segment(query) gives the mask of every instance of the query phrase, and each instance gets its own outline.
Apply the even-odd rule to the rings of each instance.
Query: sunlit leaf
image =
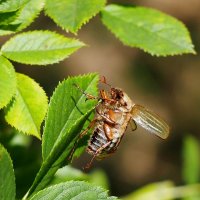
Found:
[[[15,93],[16,91],[16,78],[14,69],[11,63],[5,58],[1,56],[0,57],[0,109],[7,105],[8,104]]]
[[[1,14],[3,12],[10,12],[15,11],[21,8],[28,0],[5,0],[7,1],[3,0],[0,0],[0,10]]]
[[[74,86],[75,83],[87,93],[92,95],[97,96],[97,92],[98,74],[87,74],[89,75],[80,76],[69,78],[64,81],[60,84],[59,84],[54,93],[50,101],[48,113],[46,118],[42,143],[42,153],[44,161],[49,155],[56,144],[76,122],[82,115],[95,106],[96,102],[93,100],[85,101],[86,97],[79,89]]]
[[[0,199],[3,200],[15,200],[15,180],[13,167],[11,159],[8,153],[4,147],[0,144]]]
[[[26,3],[19,7],[21,8],[15,11],[17,11],[14,17],[14,14],[13,16],[13,20],[8,23],[9,24],[0,25],[0,35],[5,35],[14,33],[19,31],[25,28],[33,22],[34,20],[39,14],[43,8],[45,0],[22,0]],[[11,0],[14,2],[17,0]]]
[[[48,104],[46,95],[42,88],[32,79],[22,74],[17,74],[17,90],[16,95],[12,103],[6,110],[6,115],[5,117],[7,122],[12,126],[24,133],[33,135],[39,138],[40,138],[40,127],[43,120],[45,116]]]
[[[64,29],[67,30],[71,31],[72,33],[76,33],[80,27],[84,24],[91,18],[97,14],[104,6],[106,1],[104,0],[83,0],[79,1],[75,0],[47,0],[46,3],[45,7],[46,9],[46,13],[60,26]]]
[[[0,13],[0,27],[5,26],[13,22],[13,20],[15,20],[16,19],[18,15],[18,11],[12,11],[14,12]]]
[[[164,182],[152,183],[147,185],[122,198],[124,200],[167,200],[180,199],[188,197],[191,197],[191,200],[196,199],[194,200],[199,199],[200,195],[200,184],[196,184],[183,186],[174,186],[174,184],[170,181],[162,181]]]
[[[195,53],[193,45],[190,38],[189,33],[183,23],[174,18],[159,11],[150,8],[140,7],[128,7],[116,5],[108,5],[102,12],[102,19],[103,23],[107,26],[110,31],[114,33],[116,37],[120,39],[124,44],[133,47],[137,47],[153,55],[161,56],[174,55],[186,53]]]
[[[89,178],[89,182],[94,184],[95,185],[100,186],[105,189],[109,189],[109,182],[108,178],[106,174],[103,170],[99,169],[97,170],[95,170],[90,173]]]
[[[115,197],[108,197],[107,191],[99,187],[91,185],[91,184],[85,182],[77,181],[69,181],[69,182],[58,184],[47,188],[39,192],[30,199],[31,200],[54,200],[55,198],[58,200],[105,200],[111,200],[118,199]]]
[[[86,181],[93,184],[93,185],[100,186],[105,189],[108,189],[108,179],[104,171],[99,169],[91,172],[92,173],[85,173],[80,170],[74,168],[68,165],[59,169],[58,170],[55,174],[49,185],[53,185],[58,184],[64,182],[73,180],[74,181]]]
[[[69,163],[70,161],[69,156],[70,158],[71,151],[77,138],[81,131],[83,126],[88,119],[94,109],[97,102],[93,100],[84,101],[86,100],[85,95],[76,87],[73,85],[76,84],[86,92],[92,95],[97,95],[98,74],[88,74],[88,75],[80,76],[69,78],[60,83],[54,92],[52,97],[51,97],[48,111],[45,123],[44,131],[42,141],[42,148],[43,162],[40,170],[38,173],[34,182],[26,196],[30,196],[34,192],[38,191],[42,189],[50,182],[54,175],[57,170],[65,163]]]
[[[81,171],[70,166],[66,166],[64,167],[63,167],[59,169],[58,170],[55,174],[49,185],[53,185],[58,184],[63,182],[72,181],[70,180],[77,181],[88,181],[89,179],[89,175],[85,173],[84,173]]]
[[[1,50],[3,55],[11,60],[26,64],[45,65],[59,62],[60,61],[67,57],[78,49],[83,46],[83,43],[79,42],[80,41],[74,39],[70,39],[56,33],[48,31],[32,31],[34,32],[29,32],[18,34],[17,36],[13,37],[7,42],[4,44]]]
[[[183,150],[183,178],[185,182],[185,183],[189,184],[196,183],[200,180],[200,155],[199,157],[200,149],[200,145],[198,141],[193,137],[192,136],[188,136],[184,139]]]

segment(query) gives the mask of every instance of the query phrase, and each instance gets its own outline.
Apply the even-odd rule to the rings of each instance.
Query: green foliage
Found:
[[[28,0],[10,0],[4,1],[6,0],[0,0],[0,10],[1,14],[3,12],[10,12],[15,11],[21,8]]]
[[[105,7],[106,0],[88,0],[82,1],[70,0],[66,1],[52,0],[35,0],[11,1],[1,3],[3,13],[0,12],[0,19],[2,19],[0,25],[0,35],[10,34],[25,29],[36,18],[45,5],[45,12],[54,20],[56,24],[60,26],[64,29],[73,33],[77,33],[81,26],[89,21],[95,15],[102,10],[102,20],[105,25],[125,44],[132,47],[137,47],[153,55],[161,56],[174,55],[186,53],[195,53],[188,31],[182,23],[176,19],[163,13],[153,9],[142,7],[125,7],[117,5],[109,5]],[[24,63],[33,64],[29,59],[28,62],[22,62]],[[52,62],[46,62],[40,64],[49,64]],[[57,62],[64,58],[60,58]]]
[[[108,178],[103,170],[94,170],[94,172],[93,170],[91,174],[90,172],[90,177],[89,181],[94,184],[102,187],[103,188],[108,189],[109,187],[109,183]]]
[[[13,17],[13,21],[12,19],[9,23],[2,25],[0,23],[0,35],[5,35],[17,32],[22,30],[32,23],[34,20],[39,14],[43,8],[45,0],[24,0],[22,1],[10,0],[10,2],[27,2],[24,4],[17,4],[20,5],[20,8],[14,12],[7,13],[9,14]],[[0,18],[4,17],[5,19],[5,13],[0,13]],[[14,9],[14,8],[15,7],[11,8]]]
[[[185,53],[195,53],[190,37],[187,30],[183,24],[179,21],[174,18],[156,10],[148,8],[142,7],[126,7],[112,4],[114,5],[108,5],[102,12],[102,20],[105,25],[125,44],[132,47],[136,47],[140,48],[149,53],[153,55],[161,56],[174,55]]]
[[[66,134],[82,115],[86,113],[96,105],[96,101],[92,100],[85,102],[86,96],[77,88],[76,88],[74,84],[78,85],[81,89],[87,93],[92,95],[97,96],[97,92],[98,76],[97,74],[89,74],[84,76],[78,76],[73,78],[69,78],[58,85],[51,99],[47,116],[45,123],[43,138],[42,143],[42,151],[43,159],[45,160],[53,150],[54,146],[61,141],[62,142],[66,136]]]
[[[18,29],[17,27],[16,31],[20,31],[22,30],[31,24],[34,20],[40,13],[42,10],[43,9],[45,0],[28,0],[26,4],[20,9],[20,12],[17,19],[12,23],[15,24],[19,24]]]
[[[97,102],[92,100],[85,102],[86,98],[84,94],[77,88],[73,85],[75,84],[79,85],[84,91],[94,95],[98,94],[97,93],[98,74],[89,74],[87,75],[69,78],[58,85],[50,101],[48,113],[45,122],[44,132],[42,140],[43,162],[39,172],[38,173],[36,178],[27,195],[31,195],[33,192],[38,191],[44,188],[50,181],[54,175],[57,170],[66,162],[66,158],[68,158],[67,162],[70,162],[69,158],[71,151],[78,136],[84,124],[93,110]]]
[[[11,63],[5,58],[1,56],[0,57],[0,109],[7,105],[8,104],[15,93],[16,89],[16,81],[15,72],[13,67]]]
[[[45,116],[48,104],[46,95],[42,88],[32,79],[22,74],[17,74],[17,88],[15,98],[6,110],[6,120],[10,125],[23,132],[24,133],[30,134],[40,138],[40,126]]]
[[[197,140],[192,136],[188,136],[184,138],[183,151],[183,178],[185,182],[188,185],[182,186],[175,186],[173,182],[169,181],[160,182],[156,183],[152,183],[145,186],[122,198],[124,200],[163,200],[181,199],[188,200],[198,200],[200,197],[200,184],[198,183],[199,179],[200,160],[199,155],[199,144]]]
[[[99,187],[94,186],[88,183],[79,181],[69,181],[69,182],[58,184],[47,188],[39,192],[32,197],[31,200],[41,200],[39,199],[46,200],[54,200],[55,198],[58,200],[81,200],[85,199],[90,200],[111,200],[118,199],[115,197],[108,197],[108,196],[107,192],[103,189]]]
[[[107,0],[84,0],[80,1],[74,0],[0,0],[0,35],[6,35],[18,32],[29,26],[45,7],[45,12],[54,22],[65,30],[76,34],[80,28],[101,11],[102,21],[125,45],[140,48],[152,55],[163,56],[187,53],[195,53],[188,31],[182,23],[174,18],[153,9],[141,7],[111,5],[105,6]],[[70,163],[72,158],[71,153],[76,143],[76,150],[73,156],[79,156],[87,144],[90,133],[77,142],[78,137],[82,130],[86,129],[94,116],[93,110],[98,101],[92,100],[86,101],[86,96],[73,84],[76,84],[87,93],[98,96],[97,85],[99,78],[97,74],[89,74],[87,75],[68,78],[59,84],[51,98],[43,132],[42,143],[42,153],[43,161],[40,169],[32,185],[24,198],[39,199],[106,199],[117,199],[109,196],[105,190],[91,184],[73,180],[84,180],[107,188],[108,184],[104,173],[97,171],[89,175],[69,167],[60,168]],[[66,58],[85,44],[76,39],[68,38],[62,35],[49,31],[31,31],[22,33],[11,38],[2,45],[0,54],[0,109],[5,107],[6,121],[13,127],[21,132],[35,136],[41,140],[40,127],[47,110],[47,97],[42,88],[32,79],[22,74],[16,73],[14,67],[8,59],[24,64],[39,65],[44,65],[56,63]],[[176,187],[170,182],[156,183],[141,189],[123,199],[158,199],[189,197],[195,194],[199,198],[199,184],[187,186]],[[0,199],[11,200],[15,198],[15,181],[11,159],[5,149],[0,144]],[[193,138],[187,137],[184,144],[184,166],[183,175],[186,183],[194,183],[199,181],[199,171],[200,161],[198,155],[199,145]],[[25,142],[22,138],[14,136],[9,145],[28,146],[29,143]],[[48,184],[53,186],[46,188]]]
[[[84,24],[91,18],[97,14],[104,6],[106,1],[104,0],[86,0],[82,1],[72,0],[65,1],[67,0],[47,0],[45,6],[47,15],[48,15],[60,26],[64,29],[73,33],[77,33],[78,29]]]
[[[0,144],[0,199],[3,200],[14,200],[15,198],[15,180],[13,168],[11,159],[8,153],[4,147]]]
[[[55,63],[65,58],[84,45],[80,42],[78,40],[70,39],[58,34],[48,31],[35,31],[33,32],[29,32],[20,34],[14,37],[4,44],[1,50],[3,55],[11,60],[26,64],[44,65],[49,64]]]
[[[10,23],[14,20],[16,19],[18,11],[12,11],[14,12],[0,13],[0,26],[4,26]]]
[[[191,200],[194,200],[194,198],[198,198],[199,200],[200,194],[200,184],[184,186],[177,186],[179,187],[174,186],[173,182],[169,181],[163,181],[165,182],[153,183],[149,184],[135,191],[131,194],[130,194],[125,197],[121,199],[126,200],[169,200],[178,199],[186,197],[191,197]]]
[[[199,155],[200,151],[200,147],[199,143],[195,138],[191,136],[188,136],[184,138],[183,149],[183,173],[182,177],[186,184],[190,184],[197,183],[200,179],[200,159]]]
[[[49,185],[53,185],[58,184],[63,182],[72,181],[70,180],[78,181],[82,181],[84,180],[89,181],[89,175],[85,173],[84,173],[81,171],[70,166],[67,166],[63,167],[59,169],[58,170],[55,174],[50,183],[49,184]]]
[[[163,181],[165,182],[156,183],[152,183],[145,186],[141,188],[140,188],[132,193],[123,198],[123,200],[152,200],[157,199],[155,200],[160,200],[164,198],[164,199],[171,199],[171,195],[170,193],[170,198],[169,197],[165,198],[167,196],[161,195],[157,195],[165,191],[166,191],[174,186],[174,184],[170,181]]]
[[[89,174],[87,174],[81,171],[70,166],[65,166],[65,167],[58,169],[58,170],[55,174],[49,185],[53,185],[58,184],[64,182],[73,180],[74,181],[86,181],[91,183],[97,186],[100,186],[105,189],[108,189],[108,179],[105,173],[101,170],[96,170]]]

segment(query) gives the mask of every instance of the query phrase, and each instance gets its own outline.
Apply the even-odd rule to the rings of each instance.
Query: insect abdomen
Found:
[[[87,152],[93,155],[94,155],[99,148],[108,142],[108,141],[103,131],[102,129],[101,131],[101,129],[97,127],[97,129],[96,127],[91,137],[87,148]]]
[[[103,158],[107,156],[111,153],[112,153],[116,150],[120,140],[120,138],[116,138],[112,140],[108,140],[108,139],[105,134],[103,130],[98,127],[94,130],[94,131],[90,140],[87,148],[87,152],[92,155],[95,155],[96,153],[97,160],[99,157],[99,159]],[[109,143],[109,145],[98,152],[99,149],[103,146]]]

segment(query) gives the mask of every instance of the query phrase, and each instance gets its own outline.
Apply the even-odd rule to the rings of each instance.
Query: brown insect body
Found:
[[[134,105],[131,100],[126,93],[125,93],[120,89],[115,88],[111,88],[110,96],[103,90],[101,92],[101,101],[96,108],[96,121],[93,133],[91,137],[87,148],[87,152],[92,155],[94,155],[97,159],[101,159],[106,157],[115,152],[117,149],[130,121],[132,117],[131,112],[133,105]]]
[[[87,129],[80,134],[80,138],[87,133],[89,129],[94,128],[90,139],[88,143],[87,152],[93,156],[90,162],[85,168],[90,168],[91,164],[94,159],[102,159],[110,155],[116,151],[126,130],[128,125],[132,122],[134,122],[133,130],[137,129],[137,125],[139,125],[151,133],[163,139],[167,138],[169,134],[169,127],[166,122],[153,112],[148,110],[144,107],[133,103],[132,101],[125,92],[118,88],[113,88],[108,84],[106,83],[105,78],[102,82],[110,86],[110,91],[100,90],[100,95],[99,102],[96,108],[96,114],[95,118],[91,123]],[[84,92],[76,85],[87,97],[87,99],[98,99],[91,95]],[[70,157],[72,156],[75,149],[74,146]]]

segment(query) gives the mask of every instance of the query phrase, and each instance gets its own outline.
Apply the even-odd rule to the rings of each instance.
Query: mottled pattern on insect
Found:
[[[108,91],[100,90],[99,104],[96,107],[95,119],[91,122],[89,126],[84,132],[80,134],[80,137],[87,133],[89,129],[93,129],[91,137],[88,143],[87,152],[93,156],[90,162],[86,167],[90,167],[91,164],[94,159],[102,159],[110,155],[116,151],[124,134],[126,130],[128,125],[131,124],[133,130],[136,130],[137,124],[141,126],[145,129],[157,136],[163,139],[167,138],[169,134],[169,127],[166,122],[159,117],[159,116],[140,105],[134,104],[127,94],[122,90],[118,88],[114,88],[107,84],[105,78],[101,81],[108,85],[109,89]],[[87,99],[92,99],[97,98],[83,92],[86,95]],[[77,86],[80,90],[79,86]]]

